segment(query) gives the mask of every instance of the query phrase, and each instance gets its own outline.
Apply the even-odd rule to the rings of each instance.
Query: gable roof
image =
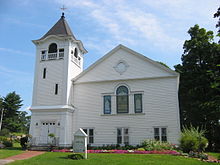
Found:
[[[65,36],[72,36],[76,41],[76,39],[71,30],[66,20],[65,21],[64,12],[61,17],[58,21],[44,36],[39,39],[40,40],[45,38],[50,35]]]
[[[146,61],[152,64],[158,68],[159,68],[175,76],[179,76],[179,73],[176,72],[171,69],[164,66],[157,62],[152,60],[145,56],[127,47],[121,44],[120,44],[117,46],[101,58],[94,63],[92,65],[82,72],[72,80],[75,81],[83,76],[88,72],[94,68],[99,64],[110,56],[112,55],[120,49],[122,49],[136,56],[141,59]]]

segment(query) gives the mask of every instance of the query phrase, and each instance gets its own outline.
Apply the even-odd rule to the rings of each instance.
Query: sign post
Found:
[[[78,153],[83,153],[84,151],[85,155],[85,159],[87,159],[87,139],[88,135],[84,132],[82,128],[79,128],[79,130],[75,132],[74,136],[73,147],[73,152]]]

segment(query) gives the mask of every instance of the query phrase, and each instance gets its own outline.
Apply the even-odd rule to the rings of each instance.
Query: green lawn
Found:
[[[21,147],[19,143],[15,143],[14,142],[13,147],[5,149],[0,149],[0,159],[1,159],[15,155],[19,154],[23,152],[21,149]]]
[[[204,165],[209,164],[211,163],[202,162],[195,159],[182,157],[181,156],[163,155],[155,155],[127,154],[89,154],[89,159],[87,160],[75,160],[67,159],[67,155],[71,154],[69,153],[55,153],[49,152],[44,154],[30,159],[17,161],[9,164],[12,165],[65,165],[69,164],[78,165]]]

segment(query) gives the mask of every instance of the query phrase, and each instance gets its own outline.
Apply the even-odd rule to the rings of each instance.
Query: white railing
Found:
[[[59,58],[63,58],[64,56],[64,52],[59,52]]]
[[[48,53],[48,60],[55,59],[57,59],[57,53]]]
[[[46,60],[46,54],[42,54],[41,57],[42,62],[44,60]]]

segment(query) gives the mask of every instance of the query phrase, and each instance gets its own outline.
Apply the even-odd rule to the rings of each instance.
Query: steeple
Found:
[[[50,35],[54,35],[66,37],[67,36],[72,36],[76,41],[76,39],[71,30],[66,20],[65,19],[64,12],[63,12],[61,17],[58,21],[44,36],[40,38],[40,40],[45,38]]]

